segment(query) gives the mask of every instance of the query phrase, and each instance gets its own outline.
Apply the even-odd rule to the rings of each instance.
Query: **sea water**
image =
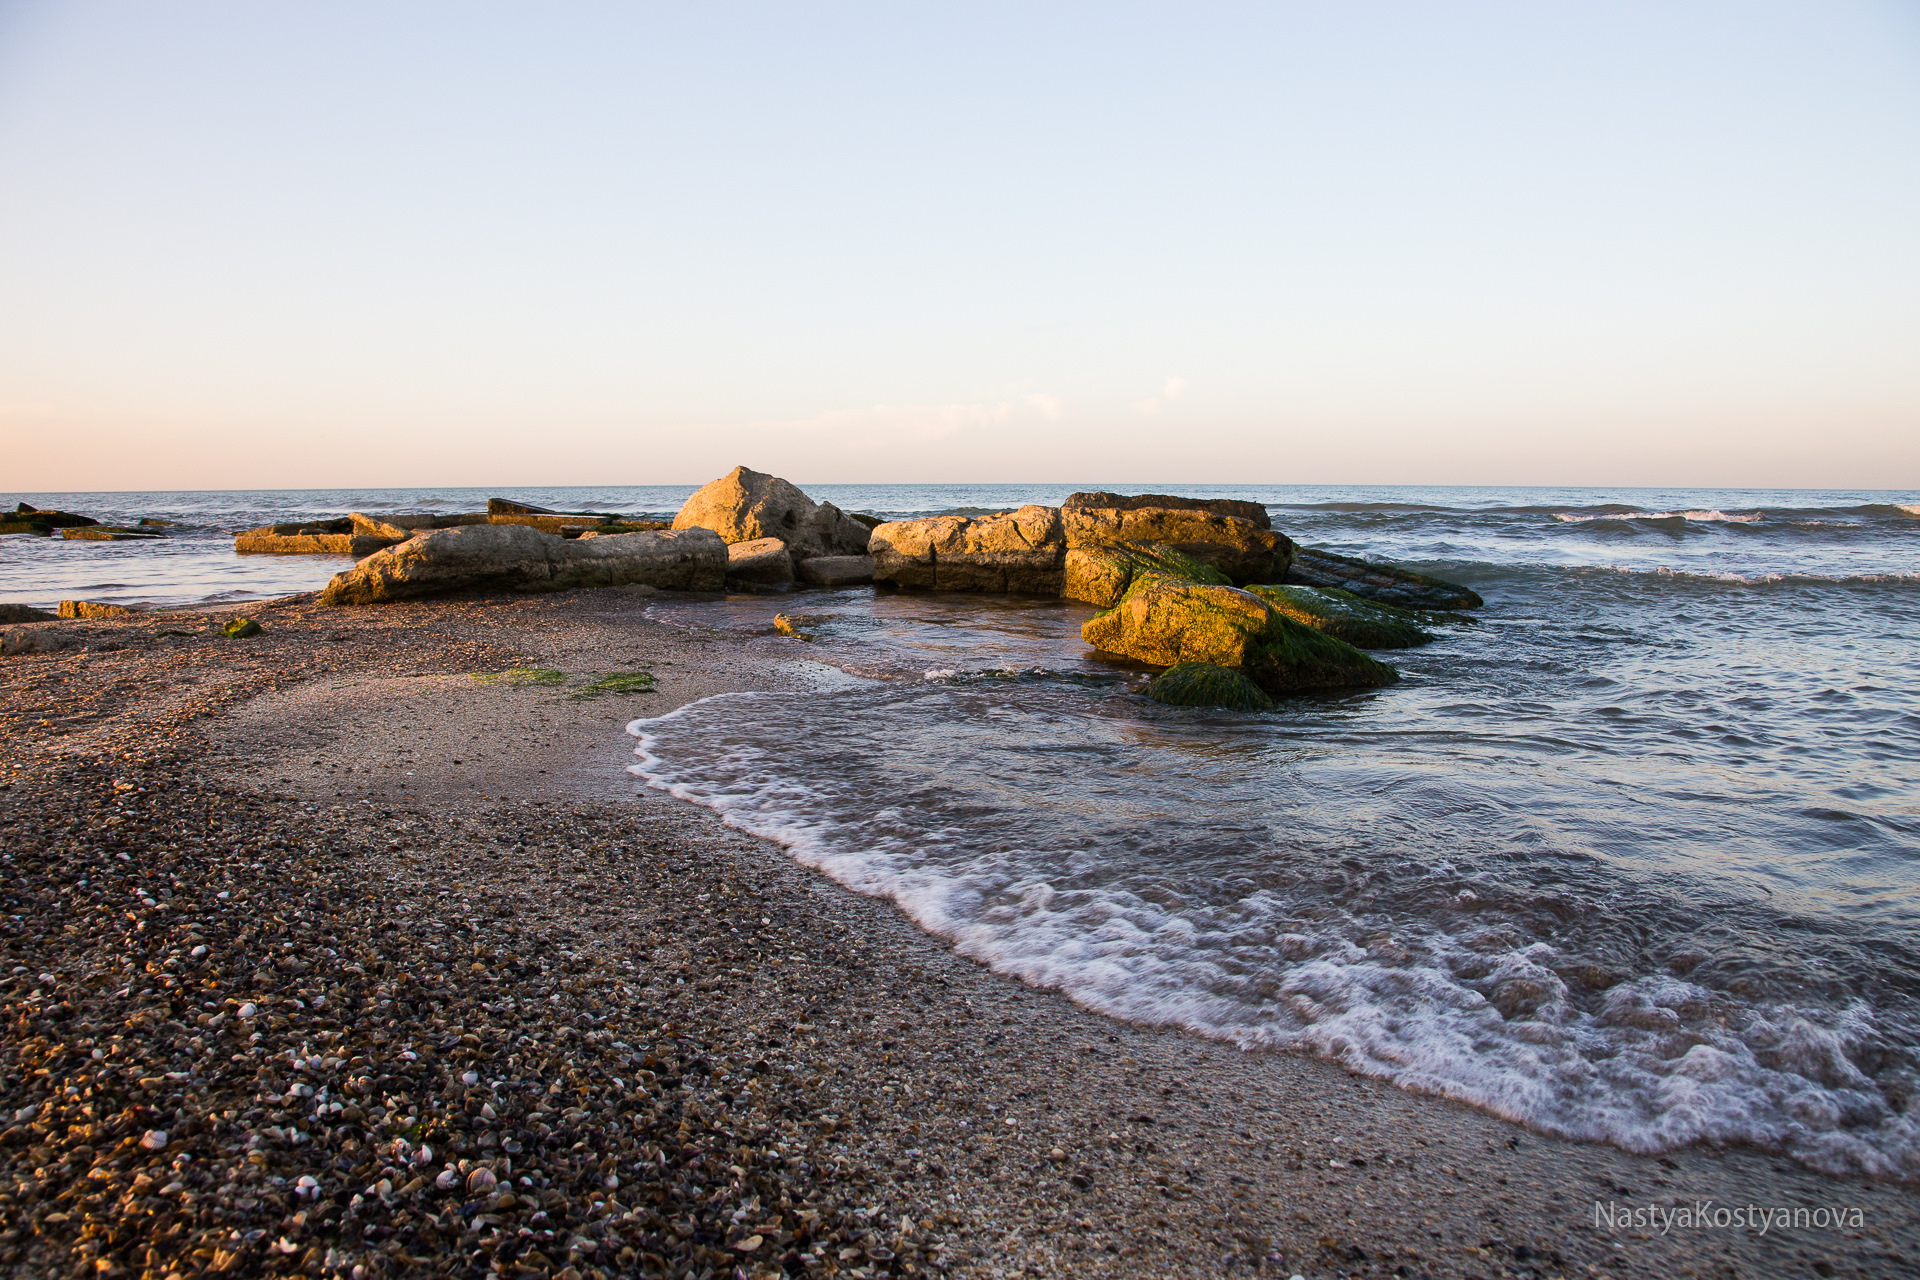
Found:
[[[1382,654],[1404,678],[1380,691],[1292,698],[1263,715],[1164,707],[1144,697],[1145,668],[1100,656],[1077,638],[1089,607],[1034,598],[844,592],[661,601],[650,612],[665,625],[759,636],[777,611],[805,613],[812,642],[773,641],[849,673],[829,692],[719,696],[634,725],[644,780],[705,806],[855,889],[884,896],[964,954],[1117,1018],[1183,1027],[1259,1050],[1313,1053],[1549,1131],[1651,1152],[1697,1141],[1761,1144],[1826,1171],[1920,1179],[1920,494],[1880,493],[1202,487],[1106,484],[1262,500],[1278,528],[1304,544],[1401,563],[1473,586],[1488,604],[1423,648]],[[313,588],[341,564],[231,554],[227,529],[347,510],[473,510],[486,493],[442,490],[335,494],[17,495],[95,515],[181,517],[182,532],[164,545],[0,540],[0,599],[42,603],[63,595],[178,603]],[[847,509],[891,516],[1050,502],[1082,486],[806,486]],[[514,491],[540,505],[666,515],[690,488]]]

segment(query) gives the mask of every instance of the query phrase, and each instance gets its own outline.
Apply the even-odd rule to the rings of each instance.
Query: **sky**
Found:
[[[1920,6],[1901,2],[1741,3],[861,4],[122,3],[0,0],[0,490],[699,483],[742,463],[804,483],[1072,481],[1920,488]]]

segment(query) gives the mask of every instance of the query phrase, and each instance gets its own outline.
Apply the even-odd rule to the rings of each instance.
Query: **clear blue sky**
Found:
[[[1152,481],[1920,486],[1920,7],[1910,3],[870,4],[0,3],[0,489],[699,482],[742,462],[805,482],[1067,480],[1099,475]]]

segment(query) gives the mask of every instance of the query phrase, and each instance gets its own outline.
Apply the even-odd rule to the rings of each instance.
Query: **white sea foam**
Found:
[[[859,892],[888,898],[962,954],[1115,1018],[1151,1025],[1175,1025],[1248,1048],[1309,1051],[1403,1086],[1468,1102],[1544,1131],[1650,1153],[1699,1141],[1750,1142],[1784,1150],[1825,1171],[1920,1179],[1920,1132],[1853,1063],[1878,1036],[1874,1008],[1860,1000],[1840,1010],[1744,1004],[1661,971],[1613,985],[1600,1008],[1576,1007],[1555,967],[1565,960],[1551,944],[1501,942],[1498,926],[1408,918],[1391,931],[1343,912],[1304,925],[1302,911],[1269,888],[1211,901],[1162,883],[1111,877],[1115,847],[1060,831],[1058,847],[1019,846],[965,801],[941,808],[895,777],[878,786],[853,755],[809,762],[756,745],[795,713],[786,694],[728,694],[627,726],[639,742],[632,771],[654,787],[716,811],[728,824],[784,845],[798,861]],[[1085,747],[1095,730],[1064,723],[1056,708],[1046,718],[1047,741]],[[815,697],[803,707],[807,722],[820,727],[835,710]],[[1472,913],[1482,897],[1466,889],[1448,901]],[[988,768],[988,786],[1015,789],[1021,782]],[[992,731],[1012,741],[1022,730],[1010,719]],[[1129,837],[1141,824],[1117,820],[1110,830]],[[863,703],[848,718],[870,720],[876,709]]]
[[[1749,524],[1760,523],[1766,518],[1760,513],[1730,514],[1717,510],[1649,511],[1604,514],[1554,513],[1554,520],[1564,523],[1582,523],[1599,520],[1660,520],[1681,519],[1702,523],[1719,522]]]

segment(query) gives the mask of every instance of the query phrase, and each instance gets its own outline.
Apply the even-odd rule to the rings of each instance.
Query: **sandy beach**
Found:
[[[264,633],[230,641],[206,610],[31,625],[75,636],[73,648],[0,659],[0,831],[6,1033],[0,1040],[0,1261],[17,1275],[314,1274],[1177,1276],[1905,1276],[1920,1253],[1920,1207],[1911,1186],[1822,1177],[1762,1151],[1694,1148],[1654,1157],[1550,1138],[1456,1103],[1401,1090],[1324,1063],[1115,1022],[960,958],[882,901],[854,894],[698,808],[639,786],[625,725],[719,692],[813,688],[843,677],[785,636],[729,637],[649,620],[645,594],[606,590],[330,610],[294,599],[252,610]],[[591,680],[645,671],[654,688],[594,694]],[[561,672],[559,681],[475,679],[517,669]]]

